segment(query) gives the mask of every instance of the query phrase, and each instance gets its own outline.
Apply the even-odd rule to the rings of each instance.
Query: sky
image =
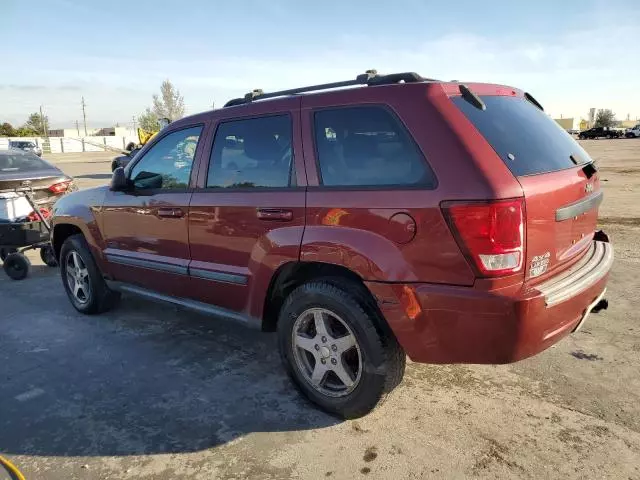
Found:
[[[81,97],[86,101],[87,127],[132,126],[133,118],[145,110],[164,79],[170,79],[183,95],[188,115],[216,107],[257,87],[267,91],[348,79],[373,67],[383,73],[415,71],[426,77],[499,83],[518,87],[533,94],[553,117],[584,116],[590,107],[613,109],[619,119],[640,117],[640,3],[634,1],[550,0],[471,1],[367,0],[275,0],[261,1],[239,0],[136,0],[99,2],[84,0],[0,0],[4,46],[0,64],[0,121],[19,125],[42,105],[52,128],[70,127],[82,118]]]

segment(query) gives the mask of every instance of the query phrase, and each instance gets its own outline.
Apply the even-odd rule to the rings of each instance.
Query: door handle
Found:
[[[293,211],[285,209],[263,208],[258,208],[257,212],[257,216],[259,220],[273,221],[271,220],[280,221],[291,221],[293,218]]]
[[[157,213],[159,217],[170,218],[179,218],[183,216],[184,214],[183,210],[179,208],[159,208]]]

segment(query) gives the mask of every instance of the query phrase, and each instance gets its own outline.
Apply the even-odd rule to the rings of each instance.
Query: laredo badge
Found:
[[[549,251],[541,255],[537,255],[532,258],[530,269],[530,277],[536,277],[541,275],[547,270],[550,259],[550,253]]]

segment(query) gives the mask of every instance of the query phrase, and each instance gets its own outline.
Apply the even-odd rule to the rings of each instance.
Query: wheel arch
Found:
[[[63,244],[66,239],[73,235],[78,234],[83,234],[82,230],[76,225],[68,223],[62,223],[54,226],[52,232],[52,245],[56,259],[56,260],[60,261],[60,252]]]
[[[385,334],[395,336],[383,316],[372,293],[367,287],[362,277],[353,271],[342,265],[320,262],[289,262],[280,266],[273,275],[265,296],[262,319],[262,331],[276,331],[279,313],[288,295],[299,286],[310,281],[324,281],[349,290],[378,321],[378,326]]]

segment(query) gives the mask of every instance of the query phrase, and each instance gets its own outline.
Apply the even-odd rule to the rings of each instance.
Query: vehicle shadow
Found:
[[[275,336],[215,318],[206,317],[133,298],[126,298],[117,309],[106,315],[89,317],[78,314],[69,306],[62,289],[57,287],[44,294],[40,308],[34,306],[6,321],[0,340],[0,452],[15,455],[70,456],[119,456],[162,453],[192,452],[217,446],[254,432],[278,432],[319,428],[337,424],[339,420],[317,410],[299,394],[283,371],[277,350]],[[16,311],[25,300],[9,296],[4,308]],[[8,284],[10,291],[19,289],[15,284]]]
[[[74,178],[77,179],[89,179],[98,180],[111,179],[113,174],[109,173],[95,173],[97,174],[93,174],[75,175]]]

